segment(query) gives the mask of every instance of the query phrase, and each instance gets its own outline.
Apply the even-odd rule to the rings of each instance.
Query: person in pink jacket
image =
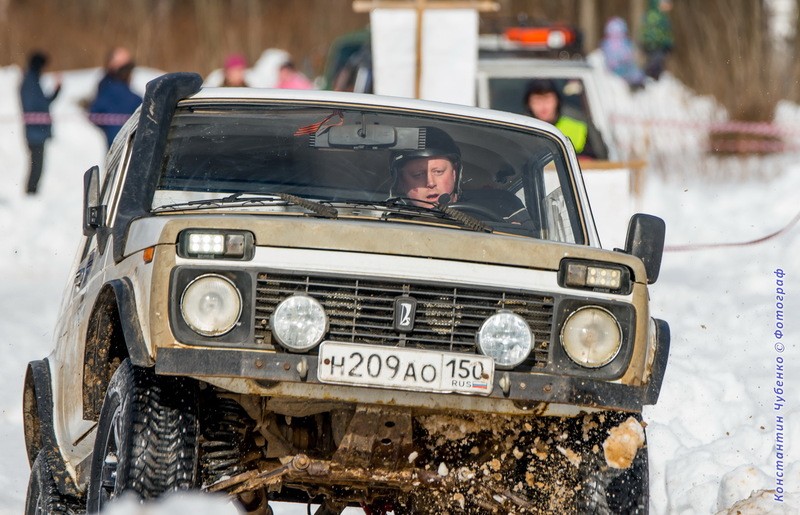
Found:
[[[282,89],[302,89],[306,90],[315,88],[309,79],[295,68],[294,64],[290,61],[286,61],[279,69],[278,82],[276,87]]]

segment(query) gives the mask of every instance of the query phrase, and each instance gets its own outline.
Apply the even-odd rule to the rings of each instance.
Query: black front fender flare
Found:
[[[142,367],[151,367],[156,363],[149,352],[143,336],[142,329],[139,319],[133,286],[128,277],[111,281],[107,285],[113,289],[119,312],[120,320],[129,358],[133,364]]]
[[[52,384],[48,359],[29,362],[24,382],[23,401],[23,410],[24,430],[29,463],[32,465],[38,454],[43,452],[48,467],[59,491],[64,495],[79,498],[81,493],[76,484],[74,479],[69,473],[60,451],[54,429]]]

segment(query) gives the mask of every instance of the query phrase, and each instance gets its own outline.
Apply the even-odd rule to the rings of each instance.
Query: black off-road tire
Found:
[[[578,499],[578,508],[581,513],[596,515],[614,515],[618,514],[633,515],[647,515],[649,511],[649,486],[648,453],[646,445],[637,454],[631,465],[628,469],[621,471],[605,467],[592,467],[592,470],[587,470]]]
[[[620,513],[638,515],[647,515],[649,511],[649,463],[647,446],[644,446],[638,453],[630,468],[612,480],[607,490],[607,502],[613,513]]]
[[[82,509],[75,500],[65,497],[59,492],[47,463],[44,451],[39,451],[31,469],[24,514],[29,515],[69,515],[82,513]]]
[[[119,367],[110,381],[100,415],[92,459],[87,501],[89,513],[99,512],[107,502],[123,493],[133,493],[142,499],[151,499],[169,491],[190,489],[199,487],[198,458],[198,390],[196,382],[190,379],[157,377],[152,370],[133,366],[127,358]]]

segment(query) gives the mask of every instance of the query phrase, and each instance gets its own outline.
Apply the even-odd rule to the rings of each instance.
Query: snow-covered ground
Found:
[[[650,450],[652,513],[800,513],[800,380],[799,328],[791,324],[800,312],[800,264],[793,260],[800,251],[799,228],[793,228],[761,244],[666,252],[659,282],[652,287],[653,315],[668,320],[672,329],[671,357],[659,403],[645,410]],[[54,137],[47,149],[45,169],[38,196],[23,195],[28,163],[17,97],[20,70],[0,67],[0,154],[5,187],[0,192],[0,357],[0,514],[20,513],[24,502],[28,471],[22,431],[21,391],[26,362],[46,356],[52,347],[55,317],[80,231],[80,207],[82,171],[102,160],[105,140],[80,112],[79,101],[90,97],[99,74],[97,70],[63,73],[64,90],[54,106]],[[639,149],[670,169],[650,169],[642,196],[636,202],[638,209],[666,219],[670,247],[749,241],[783,228],[799,211],[795,193],[800,187],[800,166],[795,155],[744,160],[700,159],[698,133],[681,129],[669,136],[652,128],[645,148],[637,131],[617,130],[632,156]],[[668,76],[634,97],[609,78],[608,91],[614,112],[629,116],[705,121],[723,119],[712,101],[697,98]],[[784,337],[775,338],[777,270],[783,270]],[[176,498],[146,513],[200,512],[195,500]],[[782,472],[776,469],[776,416],[782,416]],[[783,109],[782,123],[800,123],[799,109]],[[138,70],[134,85],[139,90],[154,71]],[[773,500],[781,473],[784,503]],[[783,359],[782,383],[776,386],[776,361]],[[305,513],[305,507],[280,507],[278,513]],[[222,505],[212,504],[208,513],[222,513]],[[117,514],[135,511],[121,506]],[[786,346],[779,354],[776,341]],[[773,406],[785,399],[779,412]]]

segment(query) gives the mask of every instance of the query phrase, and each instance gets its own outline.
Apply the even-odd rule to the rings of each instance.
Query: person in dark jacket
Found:
[[[44,93],[40,81],[42,72],[48,59],[45,53],[35,51],[29,58],[28,68],[23,78],[20,92],[27,143],[30,150],[30,169],[26,190],[28,194],[36,194],[43,169],[45,142],[52,136],[50,112],[50,105],[61,90],[59,81],[53,93],[49,96]]]
[[[641,40],[642,48],[646,56],[645,72],[648,77],[658,80],[665,68],[667,59],[673,49],[674,39],[669,13],[672,8],[672,0],[650,0],[648,8],[644,16]]]
[[[125,122],[141,103],[143,99],[131,90],[129,85],[132,72],[135,65],[128,50],[119,46],[110,52],[107,62],[105,76],[101,79],[96,96],[90,107],[90,118],[104,133],[109,147]]]

